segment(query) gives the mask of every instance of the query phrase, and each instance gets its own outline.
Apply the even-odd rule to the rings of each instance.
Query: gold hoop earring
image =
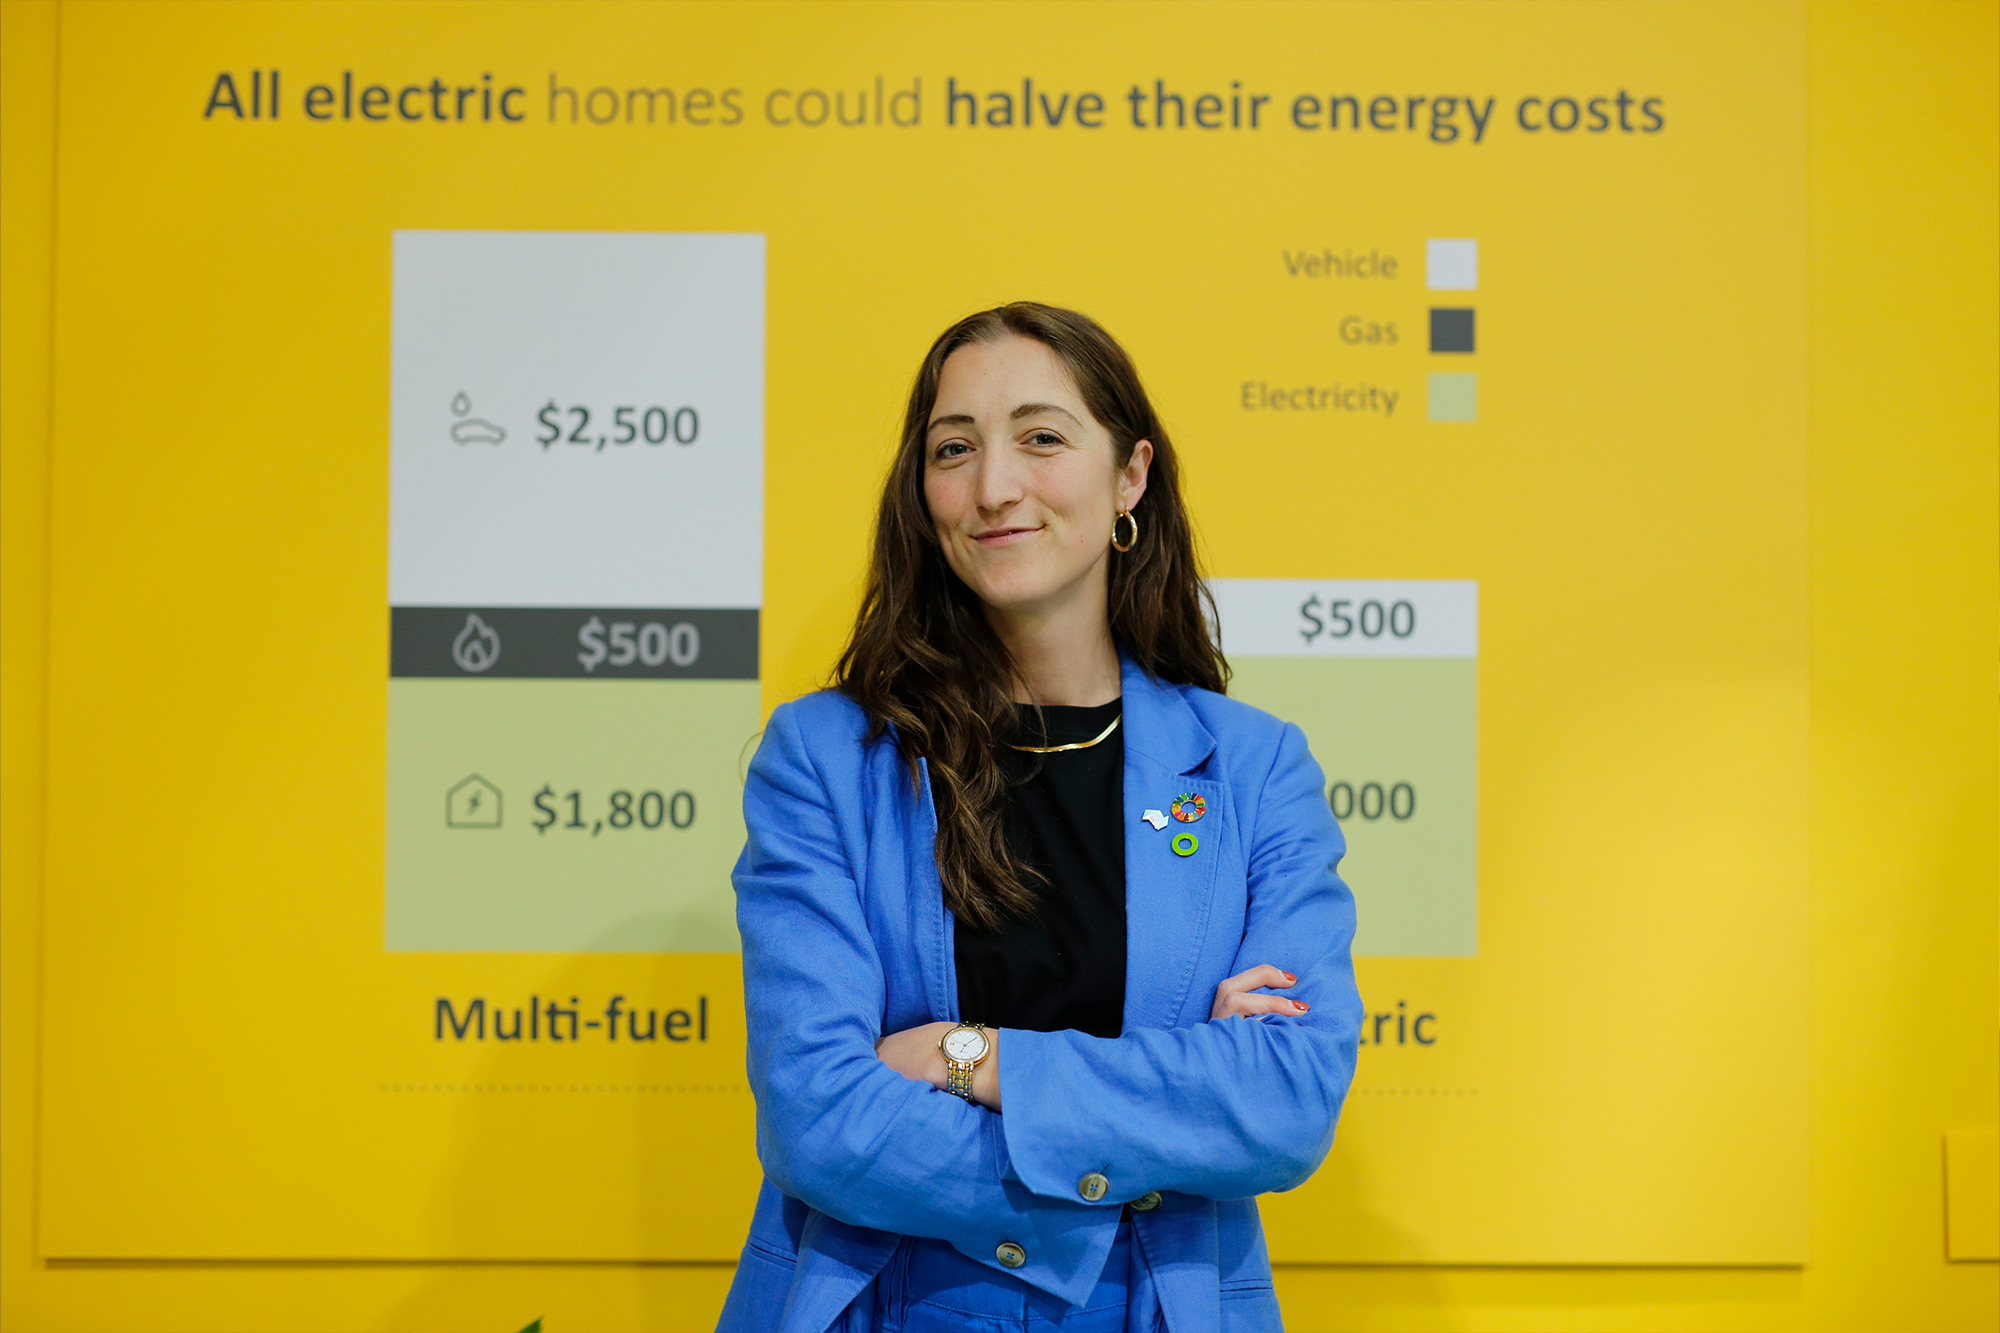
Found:
[[[1138,539],[1139,529],[1136,517],[1128,510],[1120,510],[1114,521],[1111,537],[1111,546],[1120,553],[1130,551]],[[1121,544],[1118,540],[1118,525],[1121,520],[1129,523],[1131,530],[1128,540]]]

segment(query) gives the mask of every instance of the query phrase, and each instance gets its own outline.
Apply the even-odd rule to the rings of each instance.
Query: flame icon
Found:
[[[468,613],[466,623],[453,641],[452,654],[454,661],[464,670],[471,673],[485,672],[499,659],[501,645],[499,635],[475,613]]]

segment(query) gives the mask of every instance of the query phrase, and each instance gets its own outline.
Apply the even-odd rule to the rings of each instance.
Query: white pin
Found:
[[[1158,809],[1149,809],[1143,812],[1142,818],[1152,826],[1156,831],[1165,827],[1168,822],[1168,817]]]

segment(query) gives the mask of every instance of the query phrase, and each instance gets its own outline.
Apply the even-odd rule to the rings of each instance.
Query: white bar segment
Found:
[[[762,594],[765,242],[757,234],[404,231],[395,233],[389,589],[393,606],[758,608]]]
[[[1311,580],[1219,579],[1208,581],[1219,613],[1223,651],[1231,657],[1379,657],[1476,658],[1478,654],[1478,596],[1476,580]]]

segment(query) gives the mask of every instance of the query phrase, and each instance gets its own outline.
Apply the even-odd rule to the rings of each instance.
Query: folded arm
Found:
[[[1029,1255],[1018,1276],[1073,1303],[1086,1298],[1112,1242],[1119,1213],[1068,1199],[1036,1197],[1009,1167],[997,1115],[899,1074],[876,1055],[886,1001],[884,975],[833,812],[834,802],[813,765],[788,707],[773,715],[746,782],[747,844],[735,870],[748,1017],[749,1074],[758,1109],[757,1151],[776,1188],[843,1223],[946,1240],[968,1256],[991,1263],[1001,1240],[1014,1241]]]
[[[1286,1002],[1263,1005],[1261,1018],[1214,1017],[1183,1028],[1131,1030],[1116,1038],[1006,1030],[998,1072],[1007,1113],[1001,1118],[1011,1166],[1030,1189],[1052,1198],[1072,1197],[1080,1175],[1098,1171],[1112,1183],[1106,1201],[1127,1200],[1156,1189],[1216,1198],[1244,1197],[1301,1185],[1325,1156],[1354,1070],[1361,1010],[1352,970],[1353,898],[1335,871],[1346,846],[1324,798],[1323,778],[1298,729],[1288,724],[1256,805],[1249,845],[1247,920],[1233,971],[1269,964],[1297,976],[1291,995],[1310,1007],[1288,1013]]]

